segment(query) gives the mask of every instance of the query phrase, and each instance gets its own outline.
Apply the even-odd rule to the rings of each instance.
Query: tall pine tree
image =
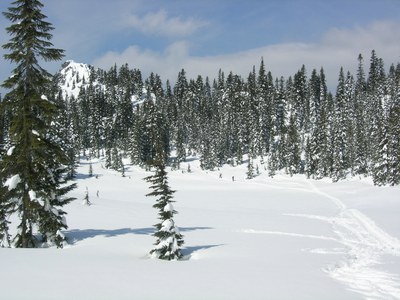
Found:
[[[149,253],[154,257],[165,260],[176,260],[182,258],[181,247],[184,242],[183,237],[180,233],[178,228],[175,224],[174,220],[174,216],[177,212],[173,207],[173,194],[176,192],[169,187],[167,173],[165,169],[165,165],[166,155],[162,137],[157,138],[157,147],[156,156],[152,161],[152,166],[156,169],[154,174],[145,178],[146,181],[151,183],[150,188],[154,190],[145,196],[153,196],[158,197],[153,207],[159,210],[159,218],[160,222],[155,225],[156,229],[154,235],[157,239],[155,246]]]
[[[0,164],[2,187],[2,202],[12,206],[11,211],[17,213],[20,220],[17,233],[13,240],[16,247],[35,247],[39,243],[33,231],[37,230],[42,236],[42,241],[61,248],[65,239],[60,230],[68,228],[64,218],[65,212],[60,208],[73,199],[64,197],[75,185],[66,185],[65,174],[68,158],[63,151],[58,142],[50,133],[56,110],[56,105],[47,98],[49,90],[51,75],[39,65],[39,60],[50,61],[57,61],[63,57],[63,50],[52,48],[51,40],[52,36],[50,32],[53,28],[50,23],[45,21],[46,16],[41,13],[42,3],[37,0],[16,0],[4,15],[13,24],[6,29],[12,39],[2,47],[10,52],[4,57],[16,65],[11,77],[3,83],[3,87],[9,89],[7,107],[12,114],[9,136],[10,147]]]

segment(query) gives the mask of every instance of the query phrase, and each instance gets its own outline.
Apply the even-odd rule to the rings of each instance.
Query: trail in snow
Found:
[[[244,230],[240,230],[240,232],[247,233],[259,234],[278,235],[288,236],[304,238],[318,239],[322,240],[326,240],[337,241],[337,239],[330,237],[323,236],[317,235],[313,235],[294,233],[283,232],[275,231],[266,231],[250,229],[242,229]]]
[[[305,180],[308,185],[300,186],[289,186],[285,184],[284,186],[270,186],[279,189],[290,189],[308,192],[318,194],[329,199],[335,204],[338,209],[338,215],[331,217],[302,214],[284,214],[288,216],[309,218],[314,219],[331,224],[335,233],[338,238],[274,231],[263,231],[251,229],[244,229],[240,232],[247,233],[290,236],[295,237],[328,240],[333,240],[342,244],[344,248],[336,249],[314,249],[309,251],[320,254],[345,254],[345,260],[327,267],[325,270],[331,277],[347,285],[350,289],[363,295],[368,299],[374,300],[381,299],[400,299],[400,276],[379,270],[378,267],[382,262],[382,257],[386,255],[400,256],[400,241],[377,226],[375,222],[358,210],[349,208],[338,198],[320,190],[315,186],[311,180]]]
[[[390,235],[380,228],[369,218],[361,212],[355,209],[350,209],[339,199],[331,195],[321,191],[310,181],[308,181],[312,190],[316,193],[333,201],[340,210],[338,216],[330,218],[315,216],[307,216],[313,218],[317,218],[327,221],[332,224],[334,230],[338,237],[339,242],[343,244],[347,249],[346,260],[329,267],[326,270],[333,278],[346,284],[353,290],[362,294],[368,299],[400,299],[400,280],[399,276],[378,270],[377,267],[381,262],[381,258],[385,255],[389,255],[400,256],[400,241]]]

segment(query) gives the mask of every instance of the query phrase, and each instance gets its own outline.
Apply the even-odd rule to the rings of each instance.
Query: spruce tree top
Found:
[[[13,7],[8,8],[8,12],[3,12],[3,15],[12,22],[12,25],[6,28],[7,33],[12,37],[9,42],[3,45],[3,49],[11,51],[3,57],[17,65],[13,72],[14,75],[7,79],[2,86],[8,89],[24,88],[25,94],[34,87],[39,87],[48,81],[51,75],[39,65],[39,59],[46,61],[56,61],[62,59],[64,50],[52,48],[53,44],[49,41],[53,38],[50,31],[54,29],[49,22],[44,21],[47,17],[41,13],[42,3],[37,0],[17,0],[12,3]]]

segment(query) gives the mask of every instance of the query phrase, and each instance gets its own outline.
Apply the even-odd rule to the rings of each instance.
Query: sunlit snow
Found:
[[[236,167],[225,166],[214,172],[201,170],[199,160],[191,157],[191,172],[167,168],[169,183],[174,193],[175,225],[170,219],[161,224],[164,230],[178,227],[184,236],[183,260],[168,262],[149,257],[150,250],[168,244],[177,247],[176,240],[171,237],[155,247],[155,225],[159,222],[158,210],[153,208],[156,198],[144,196],[149,192],[149,184],[142,179],[154,173],[129,164],[129,160],[125,160],[125,178],[118,172],[104,168],[105,160],[92,158],[93,173],[99,176],[88,177],[88,161],[83,160],[78,169],[78,188],[69,194],[78,199],[65,207],[69,228],[61,232],[70,242],[64,249],[0,249],[0,281],[8,287],[1,291],[1,299],[83,299],[227,299],[294,299],[298,300],[323,299],[357,300],[364,299],[400,299],[400,204],[399,199],[400,187],[375,187],[371,180],[354,178],[334,183],[329,180],[308,180],[302,175],[287,176],[279,173],[270,179],[259,160],[254,160],[261,172],[255,179],[247,180],[247,163]],[[80,205],[87,188],[92,206]],[[12,186],[19,181],[17,177],[6,182]],[[46,288],[38,289],[45,282]]]
[[[9,191],[10,191],[16,188],[17,186],[21,181],[21,179],[19,175],[17,174],[6,180],[6,183],[5,181],[4,186],[7,186]]]
[[[16,146],[13,146],[9,148],[7,152],[7,156],[11,156],[13,154],[15,147]]]

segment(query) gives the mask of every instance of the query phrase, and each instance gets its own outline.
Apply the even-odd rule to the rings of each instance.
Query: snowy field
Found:
[[[69,228],[65,233],[71,242],[63,249],[0,249],[0,299],[69,299],[186,299],[352,299],[400,299],[400,187],[376,187],[367,179],[352,179],[333,184],[328,180],[306,180],[304,176],[278,175],[271,179],[265,172],[251,180],[245,179],[246,165],[235,167],[226,166],[219,171],[207,172],[199,169],[197,160],[189,161],[192,173],[187,173],[187,163],[180,165],[185,172],[168,170],[170,186],[175,190],[175,209],[180,213],[174,218],[185,239],[184,250],[185,260],[168,262],[149,258],[148,253],[155,242],[153,224],[157,223],[157,212],[152,206],[156,199],[144,195],[150,192],[148,185],[142,178],[152,174],[134,166],[126,166],[126,177],[122,177],[120,173],[102,168],[104,161],[92,160],[95,176],[88,178],[89,164],[83,160],[78,170],[78,188],[71,193],[78,199],[66,207]],[[92,206],[82,204],[87,187]]]

